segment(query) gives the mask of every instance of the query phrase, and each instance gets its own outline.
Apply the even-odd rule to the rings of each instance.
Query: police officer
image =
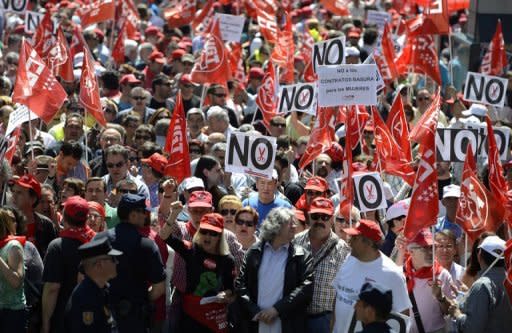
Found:
[[[92,332],[96,333],[111,332],[113,320],[109,308],[108,301],[107,282],[117,275],[116,268],[117,261],[116,257],[123,253],[112,248],[107,238],[101,239],[92,241],[83,245],[78,248],[79,255],[81,260],[81,267],[85,277],[83,281],[75,288],[68,302],[65,313],[66,331],[71,332]]]
[[[147,332],[149,328],[150,306],[156,299],[165,293],[165,281],[166,275],[160,254],[156,244],[153,240],[142,236],[139,231],[145,224],[149,226],[150,210],[146,205],[146,197],[135,194],[124,194],[121,198],[116,211],[121,222],[114,228],[96,235],[96,239],[108,238],[114,248],[122,251],[123,255],[119,257],[119,262],[117,266],[117,276],[110,283],[110,297],[113,314],[119,333],[130,332]]]
[[[384,289],[383,287],[376,284],[367,282],[362,287],[359,296],[359,298],[355,305],[356,319],[363,323],[363,330],[358,333],[383,333],[392,332],[390,327],[386,322],[390,314],[392,307],[392,291]]]

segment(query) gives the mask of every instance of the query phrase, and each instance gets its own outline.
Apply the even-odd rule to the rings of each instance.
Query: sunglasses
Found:
[[[137,100],[145,100],[146,98],[147,97],[139,96],[132,96],[132,99]]]
[[[188,153],[193,154],[201,154],[201,150],[197,149],[193,149],[188,151],[190,152]]]
[[[273,123],[272,126],[280,128],[285,128],[286,126],[286,124],[278,123]]]
[[[150,136],[142,136],[136,135],[135,138],[137,140],[143,140],[147,141],[152,139],[151,138]]]
[[[112,168],[118,168],[122,167],[125,163],[125,161],[121,161],[117,163],[108,163],[106,164],[107,168],[111,169]]]
[[[241,226],[245,224],[248,227],[254,227],[255,225],[254,221],[248,220],[243,220],[239,219],[235,221],[236,224]]]
[[[137,190],[123,189],[118,189],[118,192],[124,194],[129,194],[127,193],[134,194],[138,194],[138,191]]]
[[[229,214],[230,215],[234,216],[237,212],[237,210],[235,209],[224,209],[220,210],[221,215],[226,216]]]
[[[310,214],[310,219],[312,220],[319,221],[317,220],[328,221],[331,217],[331,216],[326,214]]]
[[[204,235],[208,235],[213,237],[217,237],[220,236],[220,233],[214,231],[202,229],[199,230],[200,234]]]
[[[224,98],[228,95],[227,94],[221,93],[222,94],[218,94],[214,93],[213,95],[216,97],[223,98]]]

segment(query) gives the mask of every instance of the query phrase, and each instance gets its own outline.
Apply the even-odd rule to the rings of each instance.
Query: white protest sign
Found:
[[[479,73],[469,72],[467,74],[464,92],[464,99],[468,101],[503,107],[505,102],[508,80],[500,77],[485,75]]]
[[[28,121],[29,121],[29,116],[31,121],[40,117],[34,113],[27,108],[26,106],[22,105],[15,110],[11,113],[10,113],[7,127],[6,131],[5,136],[9,136],[14,130],[22,124]],[[29,114],[30,111],[30,116]]]
[[[312,115],[316,115],[317,97],[316,83],[301,83],[303,84],[287,85],[280,85],[279,90],[278,113],[300,112],[304,112]]]
[[[318,79],[318,105],[321,107],[327,107],[345,105],[377,105],[376,76],[376,65],[362,65],[319,66],[317,69]]]
[[[379,31],[383,31],[386,24],[386,23],[390,21],[391,17],[389,13],[381,11],[372,10],[368,10],[367,15],[367,24],[375,24],[378,28]]]
[[[245,16],[238,16],[226,14],[217,13],[215,17],[219,19],[219,25],[221,34],[224,41],[240,42],[245,22]]]
[[[383,208],[387,208],[387,204],[384,192],[384,188],[382,180],[378,172],[373,172],[371,173],[367,173],[357,174],[353,176],[355,193],[356,193],[356,204],[361,212],[364,212],[376,210]]]
[[[508,152],[511,131],[509,127],[493,127],[496,144],[502,161],[505,161],[509,159]],[[478,149],[474,156],[485,158],[488,156],[487,127],[485,124],[478,125],[476,124],[467,124],[467,128],[474,129],[478,131]]]
[[[314,44],[313,51],[312,49],[313,68],[316,73],[318,73],[318,67],[326,65],[339,65],[345,63],[345,37],[343,36],[319,42]]]
[[[0,9],[4,11],[10,11],[18,13],[22,13],[25,11],[28,4],[29,0],[0,0]]]
[[[385,87],[385,83],[379,70],[378,66],[376,66],[376,87],[377,91],[379,91]],[[373,54],[372,54],[368,56],[363,63],[364,64],[376,64]]]
[[[235,132],[228,138],[227,145],[227,149],[225,157],[225,171],[235,173],[244,173],[253,176],[271,179],[274,166],[275,157],[277,149],[276,141],[276,137],[260,136],[254,136],[239,132]]]
[[[44,14],[36,12],[30,11],[26,11],[25,14],[25,31],[28,32],[35,32],[40,23],[44,16]]]

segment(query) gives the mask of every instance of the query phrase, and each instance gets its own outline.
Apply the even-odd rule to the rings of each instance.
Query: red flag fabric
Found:
[[[229,58],[229,62],[232,75],[235,80],[241,83],[245,83],[246,79],[246,75],[244,65],[243,56],[243,52],[242,47],[240,43],[230,43],[231,52],[228,53]]]
[[[447,0],[431,0],[425,8],[424,14],[418,16],[422,18],[422,25],[418,29],[413,31],[414,34],[430,35],[441,34],[448,34],[450,29],[449,20],[449,9],[447,4]]]
[[[195,63],[191,73],[191,78],[193,82],[200,83],[213,83],[224,84],[231,79],[231,71],[229,65],[227,52],[222,39],[219,26],[219,21],[216,20],[210,32],[207,36],[199,61]]]
[[[300,49],[301,54],[304,59],[305,66],[303,76],[304,82],[315,82],[317,79],[317,74],[314,72],[312,58],[312,54],[315,42],[308,29],[305,29],[304,33],[300,36],[302,36],[301,51]]]
[[[390,30],[388,24],[386,24],[383,32],[382,39],[382,55],[388,69],[388,75],[387,79],[390,81],[395,80],[398,76],[398,72],[394,61],[396,57],[395,54],[394,45],[391,36]]]
[[[140,23],[140,18],[137,9],[132,0],[117,1],[116,17],[117,27],[120,28],[126,23],[126,38],[135,40],[140,33],[138,31],[138,27]]]
[[[503,207],[498,204],[494,197],[479,180],[476,174],[476,164],[471,146],[469,143],[467,150],[464,166],[461,185],[461,195],[459,199],[456,216],[456,223],[462,227],[473,242],[482,232],[487,231],[495,232],[503,221],[504,211]]]
[[[100,99],[99,87],[95,73],[94,66],[94,61],[89,51],[84,48],[84,56],[81,76],[80,81],[80,91],[79,100],[87,112],[91,114],[102,127],[106,126],[106,121]]]
[[[278,32],[278,40],[272,52],[271,56],[271,60],[277,65],[282,68],[281,77],[282,79],[279,81],[289,84],[294,84],[294,57],[295,49],[294,38],[292,30],[291,18],[290,15],[286,15],[286,23],[283,29]]]
[[[172,28],[180,27],[191,23],[191,21],[195,18],[196,8],[196,0],[182,0],[175,6],[171,6],[164,10],[164,18],[169,26]]]
[[[437,93],[433,99],[432,103],[429,108],[420,118],[417,123],[413,128],[408,137],[413,141],[421,144],[426,136],[430,132],[432,128],[436,128],[438,120],[438,116],[440,99],[440,94],[439,89]]]
[[[56,44],[50,52],[48,60],[54,65],[53,72],[55,76],[59,76],[65,81],[70,82],[74,82],[73,63],[73,59],[71,58],[71,54],[69,46],[60,26],[57,31],[57,37]]]
[[[164,151],[168,153],[168,164],[165,169],[165,175],[175,177],[179,184],[186,178],[191,176],[190,156],[188,148],[186,119],[182,99],[181,92],[179,92],[176,100],[176,104],[174,109],[165,144]]]
[[[268,63],[267,69],[257,93],[256,102],[260,111],[262,112],[263,116],[263,122],[266,128],[270,128],[270,121],[276,114],[277,97],[276,94],[276,82],[274,66],[270,60]]]
[[[73,34],[70,49],[72,60],[76,54],[82,52],[83,52],[83,50],[87,48],[87,44],[85,41],[83,36],[81,27],[79,25],[75,25],[73,28]]]
[[[342,173],[340,185],[340,199],[339,210],[347,220],[351,218],[351,211],[354,199],[354,193],[352,177],[353,170],[352,163],[352,151],[351,146],[353,146],[351,137],[347,135],[345,141],[345,145],[343,153],[342,169]],[[351,131],[351,122],[346,122],[346,132]],[[349,116],[348,111],[347,113],[347,119]]]
[[[447,1],[448,11],[451,12],[455,12],[461,10],[469,9],[470,5],[470,0],[449,0]]]
[[[501,21],[498,20],[495,33],[489,45],[489,47],[482,61],[480,72],[484,74],[498,76],[502,75],[507,65],[507,56],[505,50],[505,46],[503,37]]]
[[[412,154],[411,147],[409,139],[409,132],[408,123],[406,119],[403,104],[402,99],[399,93],[393,102],[386,123],[392,135],[404,153],[405,157],[408,161],[412,161]]]
[[[192,26],[196,32],[198,27],[201,23],[205,26],[208,26],[209,24],[207,17],[209,17],[211,21],[212,19],[213,21],[214,10],[212,9],[213,7],[213,0],[208,0],[208,1],[199,12],[196,12],[195,16],[192,22]]]
[[[337,108],[331,107],[318,109],[316,121],[309,137],[309,140],[306,149],[299,162],[299,168],[303,169],[309,165],[320,154],[326,151],[331,147],[331,143],[334,141],[335,135],[333,118],[336,117]]]
[[[374,108],[372,112],[374,128],[375,142],[378,159],[381,165],[381,168],[389,174],[399,176],[410,185],[413,186],[414,184],[415,173],[412,167],[411,161],[406,158],[404,153],[385,124],[376,108]]]
[[[507,292],[507,294],[509,298],[509,302],[512,303],[512,239],[510,239],[506,242],[504,255],[506,272],[506,277],[504,280],[504,286]]]
[[[260,0],[254,0],[256,7],[257,17],[257,21],[262,35],[268,43],[275,44],[278,39],[278,26],[276,20],[276,7],[274,2],[270,4],[266,1]]]
[[[118,34],[117,39],[114,45],[114,49],[112,51],[112,57],[117,64],[119,65],[124,63],[126,58],[125,57],[125,51],[124,42],[126,38],[126,31],[127,21],[125,21],[120,30]]]
[[[6,149],[5,154],[2,160],[4,160],[5,159],[8,163],[10,165],[12,164],[12,160],[16,151],[16,148],[18,144],[20,136],[21,136],[21,126],[14,130],[9,138],[7,138],[8,142],[7,151]]]
[[[54,24],[51,18],[51,13],[49,10],[44,16],[36,30],[34,37],[34,49],[44,61],[52,48],[55,43],[55,38],[53,34],[54,28]]]
[[[348,0],[320,0],[320,2],[326,10],[334,14],[334,15],[343,16],[350,16],[350,12],[348,8],[348,4],[352,1]]]
[[[37,53],[28,43],[26,40],[22,40],[15,86],[13,92],[12,101],[25,105],[42,119],[45,123],[49,123],[67,98],[67,94],[60,84],[52,74],[50,70]]]
[[[358,106],[350,106],[347,108],[346,129],[346,136],[350,136],[350,141],[353,149],[355,149],[360,141],[366,124],[370,117],[369,113],[366,110],[365,106],[360,105]],[[350,123],[350,126],[347,124]]]
[[[413,65],[413,71],[417,73],[421,73],[427,75],[440,85],[441,85],[441,76],[439,68],[439,64],[435,42],[433,35],[420,35],[414,38],[413,51],[413,57],[412,61]]]
[[[103,22],[109,20],[114,20],[115,16],[115,4],[114,0],[95,0],[90,5],[82,7],[82,10],[79,10],[79,14],[81,19],[81,26],[86,27],[95,23]]]

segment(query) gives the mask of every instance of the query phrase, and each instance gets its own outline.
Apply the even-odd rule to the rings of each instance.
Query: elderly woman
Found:
[[[301,333],[305,332],[307,315],[306,309],[312,298],[313,290],[313,266],[310,254],[300,246],[292,243],[297,222],[293,210],[285,208],[274,208],[269,213],[260,228],[260,241],[250,248],[246,254],[240,273],[236,281],[236,289],[243,316],[242,320],[246,327],[239,330],[253,333],[264,332]]]
[[[238,210],[242,208],[242,202],[237,196],[233,195],[225,195],[219,202],[218,208],[218,212],[223,216],[224,220],[224,227],[230,231],[235,232],[235,215],[237,214]]]
[[[235,223],[234,230],[236,236],[238,240],[242,245],[243,250],[246,251],[255,243],[258,241],[258,237],[256,235],[256,227],[258,223],[259,216],[256,210],[249,206],[239,209],[234,218]]]
[[[93,201],[89,201],[88,204],[89,208],[89,212],[86,223],[93,230],[97,233],[106,230],[106,213],[103,205],[102,205],[97,202]]]
[[[220,333],[228,332],[227,317],[227,303],[232,299],[235,268],[234,259],[230,253],[224,231],[224,220],[222,216],[216,213],[208,213],[201,218],[198,230],[195,234],[192,243],[177,238],[173,236],[167,238],[167,243],[186,261],[186,288],[182,298],[183,302],[182,306],[184,313],[181,324],[181,331],[199,333],[213,332]],[[166,225],[159,234],[164,238],[166,234]]]
[[[25,331],[27,322],[25,309],[26,303],[23,284],[25,272],[24,263],[23,247],[25,243],[25,237],[18,237],[14,236],[16,230],[14,217],[10,215],[8,211],[2,208],[0,211],[0,332],[21,332]]]

